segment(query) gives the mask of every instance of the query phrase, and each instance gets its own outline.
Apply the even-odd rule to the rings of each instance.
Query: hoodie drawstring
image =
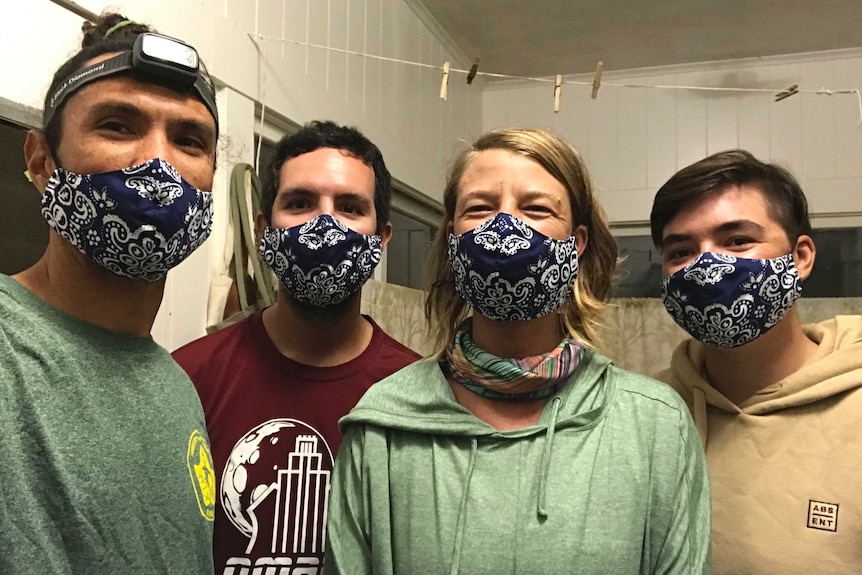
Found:
[[[559,409],[563,399],[557,395],[552,400],[552,409],[549,423],[545,438],[542,457],[540,481],[538,491],[537,514],[544,519],[548,516],[545,506],[546,502],[547,483],[548,479],[552,447]]]
[[[708,431],[707,409],[705,392],[701,388],[694,386],[692,390],[694,406],[693,415],[695,426],[704,449],[706,448]]]
[[[560,395],[552,398],[552,408],[543,448],[537,506],[537,512],[540,517],[546,518],[548,514],[545,508],[548,477],[553,443],[559,411],[562,401]],[[478,439],[474,436],[471,440],[471,447],[466,479],[459,510],[450,575],[458,575],[460,568],[460,561],[463,544],[469,489],[478,454]]]
[[[458,575],[460,568],[460,560],[463,543],[466,518],[466,514],[469,489],[473,472],[476,464],[478,448],[478,439],[474,436],[471,440],[471,447],[466,480],[462,496],[458,518],[450,575]]]

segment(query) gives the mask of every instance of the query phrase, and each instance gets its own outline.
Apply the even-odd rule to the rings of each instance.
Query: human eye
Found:
[[[335,203],[334,207],[336,211],[346,217],[353,218],[363,217],[369,214],[373,213],[373,203],[372,199],[360,193],[347,193],[337,195],[335,199]]]
[[[532,204],[525,206],[525,211],[530,213],[544,215],[548,215],[553,213],[552,207],[542,204]]]
[[[690,258],[693,254],[692,250],[686,247],[675,247],[663,251],[664,260],[667,262],[680,262]]]
[[[181,136],[176,139],[176,143],[179,147],[188,149],[193,150],[203,151],[207,151],[207,145],[200,138],[193,136]]]
[[[473,202],[464,206],[462,213],[466,215],[473,215],[486,213],[490,211],[491,207],[489,204],[481,202]]]
[[[284,210],[294,213],[307,211],[312,208],[312,203],[308,197],[304,194],[289,190],[278,193],[276,204],[280,210]]]
[[[290,210],[301,210],[310,208],[310,203],[307,199],[303,198],[293,198],[285,201],[285,207]]]
[[[178,126],[172,127],[170,136],[174,145],[187,154],[199,156],[213,154],[216,144],[215,133],[204,127],[194,123],[183,122]]]
[[[363,215],[364,211],[360,205],[353,203],[348,203],[341,206],[340,211],[346,214],[354,216]]]
[[[746,248],[751,246],[755,242],[752,238],[745,236],[736,236],[729,238],[726,244],[728,247],[735,248]]]
[[[126,135],[132,134],[132,130],[128,123],[121,120],[112,118],[113,119],[105,119],[98,123],[98,130],[111,134]]]

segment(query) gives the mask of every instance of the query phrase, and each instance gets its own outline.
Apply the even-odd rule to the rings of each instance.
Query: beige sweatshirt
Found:
[[[705,448],[711,483],[713,510],[713,550],[717,575],[862,574],[862,367],[862,316],[839,316],[835,319],[803,327],[808,337],[819,345],[815,357],[792,375],[764,389],[737,407],[702,378],[704,344],[691,340],[683,341],[673,354],[670,368],[656,376],[676,389],[690,407]]]

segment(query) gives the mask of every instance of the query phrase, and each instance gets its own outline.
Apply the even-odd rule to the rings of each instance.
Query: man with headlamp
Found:
[[[149,334],[162,297],[166,273],[202,244],[210,232],[218,118],[212,84],[192,47],[109,13],[96,24],[85,24],[82,49],[58,69],[44,102],[44,129],[28,132],[24,150],[29,174],[42,196],[42,213],[50,227],[49,245],[40,261],[13,277],[0,276],[0,457],[4,463],[4,502],[0,522],[0,573],[211,573],[215,483],[203,412],[193,384]]]

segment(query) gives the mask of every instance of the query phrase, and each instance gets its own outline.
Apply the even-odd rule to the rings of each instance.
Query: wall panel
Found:
[[[647,127],[647,187],[658,189],[676,169],[677,161],[677,142],[678,138],[677,123],[677,101],[675,92],[667,90],[646,90],[645,98],[646,102],[645,122]],[[674,82],[674,76],[660,76],[652,79],[656,84],[669,85]]]
[[[618,117],[617,138],[619,153],[618,157],[626,160],[617,162],[618,186],[619,190],[639,189],[646,187],[648,170],[647,145],[647,129],[648,123],[644,121],[647,114],[647,91],[643,89],[632,89],[630,90],[620,90],[618,96]]]
[[[835,98],[829,96],[809,94],[802,94],[799,98],[801,105],[801,152],[802,164],[800,170],[802,176],[809,179],[818,178],[829,178],[835,176]],[[834,86],[833,66],[824,66],[819,63],[806,63],[800,65],[800,76],[805,78],[805,84],[800,88],[816,90],[826,86]]]
[[[707,155],[707,142],[708,138],[707,119],[707,100],[709,96],[707,92],[693,91],[680,91],[675,94],[677,99],[676,114],[676,119],[678,135],[677,142],[677,170]],[[679,85],[685,85],[704,86],[707,81],[707,73],[699,72],[678,75],[675,82]]]
[[[707,114],[707,154],[711,154],[725,150],[739,147],[738,122],[738,95],[734,93],[726,93],[710,92],[710,97],[706,98]],[[723,72],[707,72],[707,85],[720,87],[723,80]]]
[[[573,106],[565,100],[555,129],[581,150],[600,190],[612,221],[627,222],[648,220],[652,195],[675,171],[709,154],[734,147],[747,149],[763,160],[776,161],[792,170],[804,185],[814,214],[860,216],[858,186],[862,179],[862,128],[858,127],[859,109],[855,95],[835,95],[799,94],[775,103],[774,94],[795,83],[805,90],[862,88],[862,50],[839,51],[624,71],[606,71],[597,101],[589,101],[587,88],[580,97],[588,99]],[[486,128],[510,124],[513,118],[526,125],[547,125],[545,114],[519,104],[530,101],[530,92],[540,97],[547,91],[547,84],[525,81],[489,84],[483,93],[483,121]],[[765,91],[749,93],[613,87],[620,84],[758,88]],[[569,79],[589,81],[592,75],[580,75]],[[585,125],[590,135],[584,142]]]

